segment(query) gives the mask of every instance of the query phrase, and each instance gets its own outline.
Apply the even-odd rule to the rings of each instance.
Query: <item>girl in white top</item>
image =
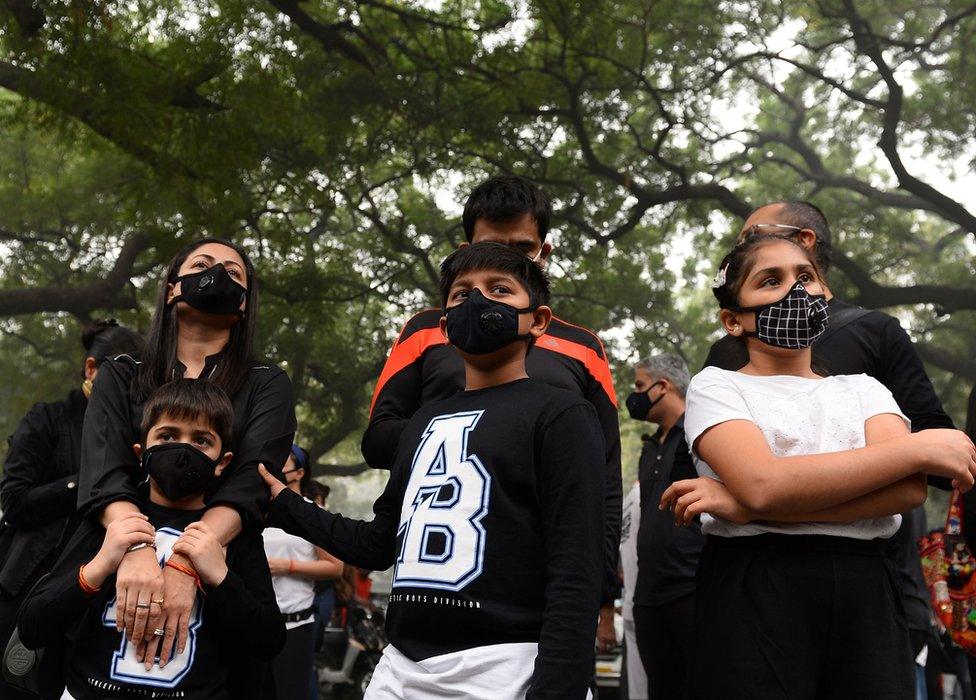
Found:
[[[317,697],[314,667],[313,623],[314,581],[341,577],[344,566],[342,562],[323,550],[278,528],[266,528],[263,533],[265,549],[278,605],[284,617],[287,631],[285,647],[273,663],[273,670],[277,697],[299,700]],[[289,489],[301,494],[301,486],[310,477],[305,450],[294,444],[282,472]]]
[[[751,361],[737,373],[709,367],[693,378],[687,393],[686,434],[700,478],[676,482],[662,495],[661,507],[672,507],[679,525],[701,514],[702,532],[708,536],[699,567],[694,659],[690,673],[693,698],[913,698],[913,669],[907,630],[890,563],[883,555],[884,541],[898,530],[900,513],[923,503],[926,496],[926,473],[947,477],[964,490],[972,487],[976,464],[976,449],[961,431],[931,430],[912,435],[907,421],[885,386],[865,375],[824,377],[811,368],[811,344],[826,330],[828,309],[816,263],[808,251],[791,240],[774,236],[754,236],[735,248],[722,262],[714,287],[725,330],[745,343]]]

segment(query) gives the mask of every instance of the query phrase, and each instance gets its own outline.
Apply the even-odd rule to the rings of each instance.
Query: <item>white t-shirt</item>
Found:
[[[687,391],[687,403],[684,426],[698,475],[721,479],[697,454],[695,441],[709,428],[727,421],[739,419],[751,421],[760,428],[773,454],[779,457],[818,454],[865,447],[864,422],[874,416],[887,413],[898,415],[910,426],[909,420],[902,414],[888,389],[868,375],[841,375],[818,379],[789,376],[754,376],[708,366],[693,378]],[[848,523],[778,523],[760,522],[738,525],[707,514],[702,514],[702,533],[727,537],[753,535],[768,532],[791,534],[814,534],[843,536],[858,539],[886,538],[894,535],[900,526],[901,516],[897,515]]]
[[[636,544],[640,520],[640,495],[639,482],[635,482],[633,487],[624,498],[622,510],[622,521],[620,547],[620,561],[623,574],[623,593],[622,616],[624,620],[633,620],[633,595],[637,577],[638,563]]]
[[[305,577],[294,575],[282,575],[272,577],[277,602],[281,613],[301,612],[312,607],[314,599],[314,581]],[[314,561],[318,558],[313,545],[307,541],[288,533],[281,529],[270,527],[264,529],[263,534],[265,551],[268,558],[293,559],[297,561]],[[291,629],[312,622],[315,617],[311,616],[304,620],[286,623],[286,629]]]

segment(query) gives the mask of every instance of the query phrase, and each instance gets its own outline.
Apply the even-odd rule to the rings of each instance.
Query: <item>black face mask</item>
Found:
[[[142,465],[166,498],[172,501],[179,501],[186,497],[205,493],[212,487],[216,480],[215,472],[218,462],[211,459],[200,450],[187,443],[167,443],[154,446],[146,450],[142,456]]]
[[[825,295],[810,295],[801,282],[797,282],[784,297],[774,303],[750,307],[738,307],[730,310],[741,312],[755,312],[756,332],[743,332],[746,336],[754,337],[769,345],[786,349],[802,349],[810,346],[827,330],[829,310]]]
[[[233,279],[222,264],[217,264],[200,272],[184,275],[176,278],[181,284],[181,292],[172,302],[184,301],[195,309],[207,313],[244,315],[240,308],[246,297],[247,289]]]
[[[631,418],[640,421],[645,421],[651,408],[659,402],[664,396],[664,392],[657,398],[652,401],[649,397],[649,391],[661,382],[656,382],[643,392],[633,392],[627,398],[625,403]]]
[[[477,289],[472,289],[466,301],[445,310],[449,342],[463,352],[474,355],[489,354],[517,340],[526,340],[531,338],[530,334],[518,334],[519,314],[535,311],[535,307],[519,309],[510,305],[488,299]]]

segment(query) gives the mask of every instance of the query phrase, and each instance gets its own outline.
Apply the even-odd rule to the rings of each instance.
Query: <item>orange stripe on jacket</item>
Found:
[[[602,342],[596,335],[584,328],[558,319],[562,324],[583,330],[594,338],[603,352],[603,358],[591,348],[572,341],[545,334],[536,341],[537,346],[572,358],[582,363],[589,373],[600,383],[614,407],[618,406],[612,377]],[[402,342],[398,339],[395,343],[380,375],[371,401],[370,410],[371,415],[377,399],[385,384],[397,373],[419,359],[428,348],[448,343],[439,327],[417,330]]]
[[[376,386],[370,407],[370,415],[381,391],[390,378],[419,359],[428,348],[448,343],[438,327],[419,330],[415,332],[402,342],[398,340],[394,345],[381,373]]]
[[[536,341],[536,346],[554,352],[565,355],[581,362],[592,376],[600,383],[614,407],[617,408],[617,400],[612,378],[605,351],[603,358],[594,350],[581,344],[556,337],[546,333]]]

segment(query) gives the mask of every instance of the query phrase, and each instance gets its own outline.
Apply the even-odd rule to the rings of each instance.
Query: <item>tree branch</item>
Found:
[[[869,273],[857,264],[852,258],[835,248],[834,253],[834,263],[858,289],[858,296],[849,301],[868,308],[882,308],[906,305],[933,304],[939,314],[946,314],[959,310],[976,310],[976,289],[957,288],[940,285],[915,285],[904,287],[893,287],[879,284],[872,279]]]
[[[85,316],[95,309],[132,309],[137,307],[134,293],[124,294],[130,280],[136,258],[141,252],[149,247],[149,236],[137,232],[126,240],[112,269],[102,280],[83,287],[44,287],[29,289],[10,289],[0,290],[0,317],[46,312],[67,312],[80,316]]]
[[[941,216],[963,227],[976,236],[976,216],[967,210],[965,206],[909,173],[902,161],[898,148],[898,129],[901,119],[904,93],[885,57],[877,38],[870,26],[858,13],[853,0],[843,0],[844,12],[852,32],[857,49],[871,60],[888,89],[888,96],[884,107],[883,130],[878,143],[890,165],[901,187],[911,193],[928,201]]]
[[[340,54],[360,65],[373,73],[374,68],[369,58],[343,35],[343,31],[354,31],[353,25],[348,22],[341,22],[333,24],[324,24],[318,21],[299,6],[298,0],[268,0],[270,4],[286,16],[302,31],[317,41],[326,52]]]

